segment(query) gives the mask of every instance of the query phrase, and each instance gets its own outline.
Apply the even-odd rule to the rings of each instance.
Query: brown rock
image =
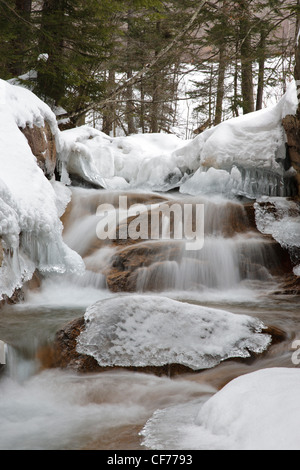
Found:
[[[106,275],[107,285],[110,290],[114,292],[119,292],[124,291],[131,292],[136,291],[138,274],[137,270],[144,267],[148,267],[155,263],[178,260],[181,254],[180,243],[172,242],[168,243],[164,242],[150,242],[148,243],[140,243],[132,245],[118,251],[118,252],[113,258],[111,266],[103,273]]]
[[[24,300],[24,292],[23,288],[20,288],[16,289],[11,297],[9,297],[5,295],[3,297],[1,301],[0,299],[0,308],[4,306],[5,305],[13,305],[18,303]]]
[[[34,272],[34,273],[31,279],[25,283],[24,288],[30,290],[37,290],[40,288],[41,284],[41,279],[38,273],[39,272]]]
[[[264,334],[269,334],[272,338],[272,345],[280,343],[286,340],[287,336],[285,332],[279,328],[274,326],[268,326],[266,330],[264,330]]]
[[[99,370],[99,366],[95,359],[90,356],[84,355],[80,355],[76,350],[76,344],[77,338],[83,329],[84,327],[84,318],[79,318],[69,323],[63,328],[57,332],[54,346],[46,349],[40,350],[38,355],[41,362],[44,367],[55,367],[75,369],[81,372],[90,372]]]
[[[284,277],[282,284],[281,282],[280,290],[276,291],[274,294],[279,295],[300,296],[300,277],[296,276],[292,274],[290,274]]]
[[[21,130],[27,139],[32,152],[36,156],[38,164],[48,178],[50,178],[53,176],[56,164],[56,149],[55,138],[51,130],[50,125],[46,122],[44,127],[38,127],[34,125],[32,128],[27,126]]]

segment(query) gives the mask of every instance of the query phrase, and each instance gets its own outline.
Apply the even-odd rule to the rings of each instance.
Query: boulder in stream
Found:
[[[211,368],[230,358],[246,359],[253,355],[260,354],[267,350],[273,339],[261,321],[255,318],[177,301],[165,297],[153,295],[121,295],[97,303],[88,308],[84,317],[71,322],[58,332],[51,353],[47,352],[40,356],[45,367],[58,367],[74,369],[80,372],[97,372],[115,368],[120,368],[171,376],[187,372],[193,372]]]

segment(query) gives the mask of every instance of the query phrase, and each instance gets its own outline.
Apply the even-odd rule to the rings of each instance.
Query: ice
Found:
[[[265,197],[258,199],[254,206],[256,222],[258,230],[262,233],[271,235],[281,246],[288,250],[294,263],[298,265],[300,260],[300,208],[299,203],[285,198],[270,198]],[[295,274],[299,273],[299,267],[295,266]]]
[[[161,366],[168,364],[181,364],[195,370],[209,368],[230,357],[249,357],[251,351],[259,353],[266,349],[270,342],[270,336],[262,333],[264,326],[261,322],[254,318],[176,301],[162,296],[142,295],[120,296],[99,302],[89,307],[85,314],[86,328],[79,336],[77,346],[77,352],[93,356],[101,366],[132,366],[136,367]]]
[[[300,247],[300,207],[298,203],[284,198],[261,198],[254,204],[255,210],[257,228],[264,234],[269,234],[284,247]]]
[[[212,194],[222,194],[228,196],[244,196],[250,199],[255,199],[263,195],[274,197],[293,196],[296,190],[293,180],[293,172],[286,172],[283,168],[277,172],[256,168],[244,168],[234,165],[230,171],[212,168],[200,167],[195,174],[180,185],[180,193],[191,195]]]

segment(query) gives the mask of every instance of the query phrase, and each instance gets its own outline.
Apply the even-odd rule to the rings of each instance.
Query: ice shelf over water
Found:
[[[267,334],[263,334],[264,326],[260,321],[254,318],[176,301],[162,296],[140,295],[121,296],[116,297],[99,302],[91,306],[86,311],[85,316],[86,328],[79,336],[77,344],[77,352],[94,357],[101,366],[143,367],[150,366],[162,366],[168,364],[180,364],[195,370],[210,368],[230,357],[249,357],[251,352],[259,353],[265,350],[270,343],[271,337]]]
[[[4,294],[10,296],[17,287],[21,287],[23,281],[30,279],[35,269],[48,272],[55,272],[76,271],[83,268],[82,261],[79,256],[65,245],[62,239],[62,225],[58,217],[63,213],[67,199],[66,188],[61,188],[62,184],[48,181],[32,153],[27,141],[20,128],[37,126],[42,127],[46,121],[50,124],[53,134],[59,136],[56,119],[49,107],[28,90],[0,80],[0,210],[0,236],[2,240],[4,251],[4,257],[0,271],[0,300]],[[57,141],[59,149],[59,137]]]

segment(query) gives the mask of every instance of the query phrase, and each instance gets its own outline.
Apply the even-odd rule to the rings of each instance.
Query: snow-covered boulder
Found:
[[[300,450],[299,406],[300,369],[295,368],[271,368],[264,369],[241,376],[231,381],[221,390],[211,397],[157,411],[147,423],[141,433],[144,438],[143,444],[148,448],[157,449],[220,450]]]
[[[23,283],[31,278],[36,269],[45,272],[63,272],[67,270],[76,271],[83,269],[83,264],[81,258],[64,244],[62,237],[62,225],[59,218],[61,214],[61,193],[57,192],[54,183],[48,180],[39,165],[24,134],[21,129],[37,127],[44,127],[47,121],[59,147],[59,133],[55,116],[48,106],[27,89],[0,80],[0,237],[2,241],[4,256],[0,271],[0,300],[4,295],[10,297],[16,289],[22,287]],[[61,191],[66,195],[67,187]]]

